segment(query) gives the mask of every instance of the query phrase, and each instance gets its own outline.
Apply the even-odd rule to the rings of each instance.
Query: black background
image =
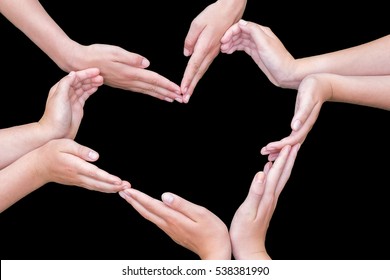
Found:
[[[267,158],[259,154],[261,146],[290,134],[290,122],[293,115],[296,91],[277,88],[270,83],[249,56],[241,51],[231,55],[219,54],[197,86],[189,104],[168,103],[149,96],[103,86],[86,102],[85,113],[76,141],[100,152],[98,166],[131,182],[134,187],[158,199],[163,191],[170,191],[209,209],[229,225],[235,211],[244,199],[254,174],[263,168]],[[389,203],[389,115],[388,111],[348,104],[325,103],[317,121],[300,150],[291,177],[280,198],[267,235],[267,249],[273,259],[388,259],[390,250],[388,223]],[[198,259],[197,255],[178,245],[153,224],[144,219],[117,194],[106,194],[52,183],[44,186],[0,214],[0,259]],[[150,68],[179,84],[188,60],[182,55],[184,39],[191,22],[211,1],[111,1],[101,4],[94,1],[45,1],[40,2],[69,36],[82,44],[102,43],[117,45],[146,57],[151,61]],[[360,44],[389,34],[387,9],[374,1],[364,6],[341,7],[336,3],[309,4],[297,2],[288,4],[249,0],[243,19],[269,26],[296,58],[328,52]],[[49,88],[65,75],[44,53],[6,19],[1,17],[1,77],[0,128],[37,121],[42,116]]]

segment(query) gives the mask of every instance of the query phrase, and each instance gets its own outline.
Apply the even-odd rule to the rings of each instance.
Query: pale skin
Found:
[[[228,28],[238,21],[244,13],[247,1],[245,0],[219,0],[208,6],[192,21],[184,43],[184,55],[190,57],[180,85],[183,96],[183,101],[187,103],[192,95],[196,86],[220,51],[221,39]]]
[[[162,196],[162,201],[153,198],[133,188],[118,192],[126,200],[146,219],[154,223],[178,244],[190,250],[195,253],[202,259],[231,259],[231,250],[229,234],[226,226],[219,218],[204,207],[194,204],[172,193],[164,193]]]
[[[66,185],[80,186],[87,189],[112,193],[130,187],[130,183],[110,174],[90,163],[95,161],[100,157],[97,152],[74,141],[78,129],[83,116],[83,109],[86,101],[103,83],[103,78],[97,67],[70,73],[62,79],[50,89],[43,117],[37,122],[0,129],[0,152],[1,156],[0,162],[0,213],[30,193],[47,183],[54,182]]]
[[[227,31],[221,40],[221,52],[231,54],[236,51],[245,51],[254,61],[273,84],[279,87],[298,90],[294,115],[290,124],[292,131],[290,135],[279,141],[271,142],[261,149],[262,155],[268,155],[271,161],[276,157],[284,145],[293,145],[297,143],[303,143],[317,118],[323,103],[327,101],[340,102],[372,107],[386,110],[390,110],[390,55],[389,51],[390,45],[390,35],[385,36],[364,44],[328,53],[307,57],[295,59],[269,27],[264,26],[251,22],[240,20]]]
[[[390,110],[390,76],[347,76],[332,74],[321,73],[310,75],[304,78],[299,86],[296,99],[295,110],[291,123],[292,130],[290,135],[278,141],[272,142],[261,149],[261,153],[268,156],[268,160],[274,160],[284,145],[293,145],[296,143],[303,143],[318,118],[322,106],[326,101],[335,102],[342,102],[383,109]]]
[[[265,165],[264,170],[257,173],[252,182],[247,197],[235,213],[229,231],[226,226],[215,214],[203,207],[195,204],[175,194],[167,192],[162,194],[162,201],[153,198],[135,189],[126,189],[118,193],[137,211],[145,218],[155,224],[178,244],[194,252],[203,260],[227,260],[233,257],[238,260],[264,259],[263,260],[271,259],[265,248],[265,240],[267,231],[279,197],[290,176],[300,145],[298,144],[292,147],[288,145],[283,148],[275,162],[269,162]]]
[[[0,163],[0,168],[5,167],[23,155],[39,147],[53,139],[66,138],[74,139],[79,128],[83,115],[83,110],[85,102],[103,83],[103,78],[97,68],[91,68],[82,71],[72,72],[57,83],[50,89],[46,103],[45,110],[39,121],[2,129],[0,131],[1,146],[0,147],[1,154]]]
[[[94,67],[99,68],[104,79],[105,84],[112,87],[135,92],[143,93],[168,102],[188,102],[197,84],[220,51],[220,40],[227,29],[241,18],[244,12],[247,0],[219,0],[205,8],[192,22],[184,43],[184,56],[191,56],[184,73],[180,86],[157,73],[146,69],[150,65],[150,61],[142,55],[130,52],[118,46],[103,44],[82,45],[70,38],[45,10],[38,0],[5,0],[0,2],[0,12],[29,38],[43,51],[63,70],[67,72]]]
[[[262,260],[271,259],[266,249],[265,245],[266,235],[280,195],[287,183],[290,177],[300,146],[300,143],[293,146],[287,145],[283,147],[279,155],[274,162],[269,161],[264,167],[263,171],[257,173],[254,178],[251,185],[247,196],[245,200],[240,206],[235,213],[229,230],[232,247],[233,255],[235,259],[248,260]]]
[[[38,0],[2,0],[0,3],[0,12],[19,29],[43,51],[63,70],[67,72],[95,67],[99,68],[104,79],[105,84],[112,87],[130,91],[142,93],[169,102],[175,101],[182,103],[182,98],[180,86],[155,72],[145,69],[150,65],[150,61],[141,55],[130,52],[118,46],[103,44],[82,45],[71,39],[51,17],[45,10]]]

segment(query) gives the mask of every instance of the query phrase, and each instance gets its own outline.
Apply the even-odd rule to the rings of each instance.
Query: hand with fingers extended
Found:
[[[252,22],[241,19],[239,22],[231,26],[226,32],[221,40],[221,53],[231,54],[237,51],[245,51],[254,61],[271,82],[275,85],[284,88],[297,89],[304,78],[308,75],[322,73],[328,73],[346,76],[379,76],[390,75],[390,53],[387,51],[390,44],[390,36],[384,36],[375,40],[355,46],[331,52],[295,59],[280,40],[275,34],[270,27],[265,26]]]
[[[151,64],[148,59],[138,54],[130,52],[120,47],[116,46],[100,44],[93,44],[88,46],[84,46],[77,44],[72,50],[71,55],[78,56],[77,64],[68,69],[82,69],[90,67],[98,67],[104,79],[105,84],[112,87],[130,91],[138,93],[142,93],[168,102],[176,102],[183,103],[180,86],[163,76],[146,68]]]
[[[28,152],[44,144],[53,139],[66,138],[74,139],[76,135],[83,117],[84,110],[83,109],[86,101],[103,83],[103,79],[97,67],[70,73],[64,77],[51,88],[49,92],[44,113],[39,121],[7,128],[0,129],[0,139],[2,144],[0,150],[2,156],[0,159],[0,168],[6,166]]]
[[[268,160],[273,161],[285,145],[303,144],[308,135],[318,118],[321,108],[325,102],[341,102],[365,106],[373,107],[386,110],[390,110],[390,98],[388,92],[390,88],[390,76],[346,76],[334,74],[322,73],[310,75],[304,78],[299,86],[296,98],[294,115],[291,121],[290,125],[292,129],[290,135],[280,140],[269,143],[260,150],[262,155],[268,155]]]
[[[231,54],[237,51],[245,51],[254,61],[273,84],[283,88],[298,89],[295,106],[294,116],[290,125],[292,130],[290,135],[280,140],[269,143],[261,149],[261,154],[268,155],[268,160],[273,161],[277,157],[281,149],[286,145],[302,144],[318,118],[322,104],[327,101],[348,103],[388,110],[390,109],[390,98],[388,93],[390,86],[390,56],[387,50],[390,45],[390,36],[385,36],[360,45],[328,53],[296,59],[290,54],[283,44],[270,28],[253,22],[241,20],[229,28],[221,40],[221,52]]]
[[[113,193],[131,187],[129,182],[121,180],[119,177],[112,175],[89,162],[95,162],[99,157],[98,153],[87,147],[81,145],[70,139],[58,139],[50,141],[38,148],[24,155],[8,166],[0,170],[0,178],[2,183],[0,189],[0,213],[27,195],[49,182],[53,182],[65,185],[82,187],[91,190],[99,191],[107,193]]]
[[[187,104],[196,86],[220,51],[221,39],[227,29],[241,18],[245,10],[247,0],[219,0],[208,6],[192,21],[184,43],[184,55],[190,57],[181,82],[181,91],[183,95],[183,101]]]
[[[231,240],[233,255],[235,259],[241,259],[245,260],[254,259],[271,259],[266,249],[265,244],[266,234],[280,195],[290,177],[300,145],[298,144],[294,146],[285,146],[280,153],[274,162],[268,162],[265,166],[263,171],[257,173],[252,182],[247,197],[237,210],[232,220],[229,231]]]
[[[146,219],[152,222],[162,230],[178,244],[190,250],[195,253],[202,259],[231,259],[231,251],[229,234],[226,225],[214,214],[204,207],[194,204],[177,195],[170,193],[164,193],[162,196],[162,201],[153,198],[133,188],[124,190],[119,193],[128,203]]]
[[[178,244],[194,252],[202,259],[231,259],[231,253],[237,259],[270,259],[265,247],[265,238],[269,224],[276,206],[279,196],[290,176],[300,144],[293,147],[285,146],[274,163],[268,162],[265,166],[264,171],[257,174],[253,180],[246,199],[238,209],[235,214],[228,233],[226,225],[214,214],[205,208],[190,202],[173,193],[163,193],[162,202],[132,188],[126,189],[118,193],[145,218],[155,224],[167,234]]]
[[[110,174],[90,163],[96,161],[99,156],[96,152],[75,142],[74,139],[79,128],[83,115],[85,102],[98,88],[104,82],[97,67],[70,73],[64,77],[50,89],[46,103],[45,111],[39,122],[31,123],[0,129],[0,152],[1,156],[0,161],[0,213],[25,196],[47,183],[54,182],[62,184],[79,186],[87,189],[105,192],[117,192],[125,188],[130,187],[130,183]]]
[[[34,160],[36,166],[35,173],[41,180],[40,185],[50,182],[54,182],[65,185],[82,187],[91,190],[109,193],[114,193],[130,187],[130,183],[122,180],[118,177],[107,172],[90,163],[98,160],[99,154],[95,151],[85,146],[81,145],[70,139],[55,139],[31,152],[31,155],[28,156],[29,160]]]
[[[150,61],[142,55],[130,52],[118,46],[106,44],[97,44],[83,45],[75,41],[68,36],[46,11],[38,0],[19,1],[11,0],[4,0],[0,2],[0,13],[2,14],[19,29],[44,52],[57,64],[59,68],[67,72],[76,71],[88,68],[99,68],[105,84],[112,87],[130,91],[142,93],[163,100],[170,102],[177,101],[182,103],[182,98],[180,86],[157,73],[146,69],[150,65]]]

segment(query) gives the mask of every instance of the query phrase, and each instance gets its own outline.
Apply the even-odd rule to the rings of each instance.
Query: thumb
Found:
[[[87,161],[92,162],[96,161],[99,157],[99,154],[95,151],[91,149],[90,148],[77,143],[77,142],[70,140],[69,144],[67,145],[66,150],[63,151],[66,152],[67,152],[75,155]]]

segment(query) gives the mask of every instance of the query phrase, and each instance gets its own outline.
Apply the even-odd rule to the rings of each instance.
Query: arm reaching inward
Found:
[[[228,54],[238,51],[245,51],[255,62],[274,85],[285,88],[298,89],[294,116],[290,124],[292,131],[290,135],[282,140],[270,143],[261,149],[262,155],[269,155],[269,160],[274,160],[284,145],[302,144],[317,119],[322,104],[326,101],[341,102],[389,110],[390,106],[390,49],[390,36],[385,36],[364,44],[333,52],[295,59],[269,27],[241,20],[227,31],[222,39],[221,51]]]
[[[0,180],[0,213],[25,196],[48,182],[55,182],[67,185],[74,185],[93,190],[108,192],[116,192],[131,185],[127,182],[89,163],[97,160],[99,156],[96,152],[84,146],[80,145],[73,140],[79,128],[84,113],[83,109],[85,102],[98,88],[104,82],[97,68],[92,68],[80,71],[72,72],[63,78],[50,89],[44,114],[38,122],[0,129]]]
[[[178,244],[194,252],[202,259],[231,259],[231,251],[236,259],[270,259],[265,247],[265,236],[280,194],[289,178],[299,148],[299,144],[293,147],[286,146],[274,163],[269,162],[264,166],[264,171],[257,174],[253,180],[247,197],[234,215],[229,233],[225,225],[215,214],[203,207],[190,202],[172,193],[164,193],[161,201],[153,198],[135,189],[127,189],[118,193],[145,218],[155,224],[167,234]]]
[[[95,67],[99,68],[104,79],[105,84],[109,86],[126,90],[143,93],[169,102],[177,101],[182,103],[181,87],[155,72],[146,69],[150,64],[149,60],[138,54],[130,52],[118,46],[103,44],[99,44],[83,45],[71,39],[50,16],[38,0],[2,0],[0,3],[0,12],[19,29],[56,63],[63,70],[68,72]]]
[[[184,43],[184,56],[191,56],[189,60],[182,79],[181,88],[184,98],[184,103],[188,102],[196,86],[220,51],[221,39],[227,29],[239,20],[242,16],[245,10],[247,0],[219,0],[208,6],[192,21]]]

